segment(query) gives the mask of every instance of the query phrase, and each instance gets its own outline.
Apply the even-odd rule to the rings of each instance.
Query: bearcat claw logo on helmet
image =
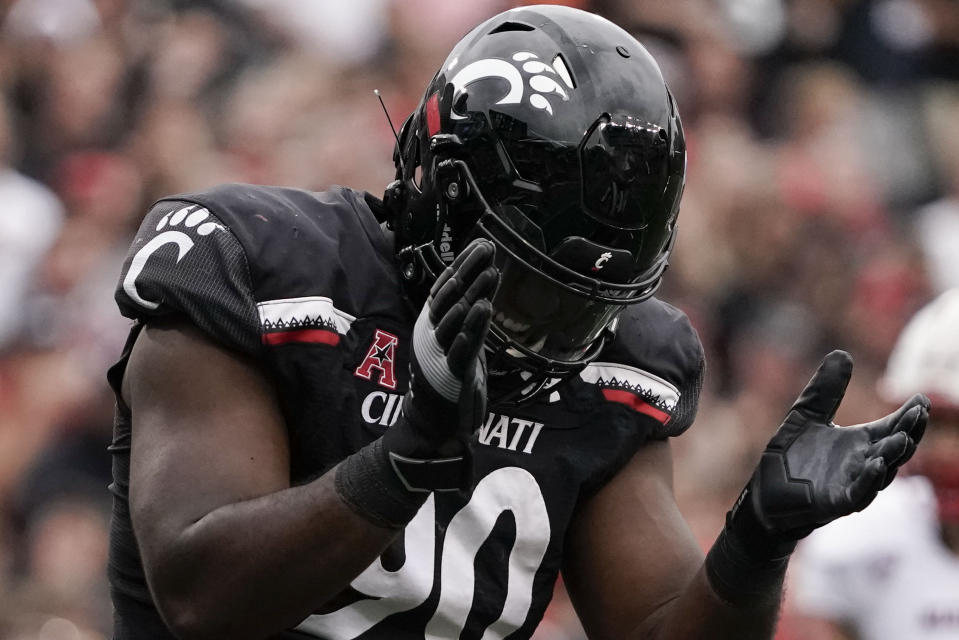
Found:
[[[520,69],[530,75],[528,83],[533,92],[529,97],[529,105],[553,115],[552,105],[546,96],[554,95],[560,97],[564,103],[569,101],[569,94],[557,80],[558,77],[569,89],[575,88],[562,56],[557,55],[550,65],[538,60],[537,54],[527,51],[520,51],[512,55],[512,63],[503,59],[488,58],[475,61],[462,68],[451,78],[450,83],[454,87],[453,104],[456,105],[468,85],[479,80],[490,78],[501,78],[509,83],[509,90],[506,95],[497,101],[495,105],[512,104],[520,104],[524,98],[525,86],[524,79]],[[463,119],[466,115],[457,113],[455,109],[450,114],[451,119]],[[459,60],[454,58],[447,71],[453,69]]]
[[[593,272],[597,272],[602,269],[605,263],[610,260],[614,255],[610,252],[603,252],[595,262],[591,270]]]

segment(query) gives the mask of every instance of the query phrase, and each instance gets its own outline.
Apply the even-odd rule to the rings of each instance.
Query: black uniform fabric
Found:
[[[119,399],[114,437],[114,519],[111,541],[110,573],[119,639],[170,638],[150,599],[128,510],[130,413],[118,396],[127,356],[141,324],[161,314],[182,314],[216,341],[254,358],[275,386],[290,434],[292,482],[306,483],[381,435],[396,419],[407,382],[413,323],[419,310],[405,300],[389,237],[377,224],[361,193],[338,187],[322,193],[245,185],[227,185],[203,192],[160,201],[148,215],[126,261],[116,296],[123,314],[136,320],[126,352],[109,374]],[[566,530],[581,500],[599,488],[649,439],[678,435],[694,420],[704,361],[700,343],[684,314],[655,298],[626,310],[619,320],[615,339],[581,375],[558,384],[538,399],[518,408],[492,405],[475,441],[476,486],[472,492],[433,494],[390,549],[351,584],[361,598],[339,610],[306,618],[290,637],[375,640],[425,638],[528,638],[544,615],[561,562]]]
[[[259,347],[257,332],[258,325],[247,263],[244,251],[230,230],[199,204],[180,201],[161,201],[154,206],[145,218],[125,261],[116,299],[124,316],[142,319],[173,314],[185,314],[203,330],[231,348],[251,353]],[[206,309],[212,302],[219,310],[212,313]]]

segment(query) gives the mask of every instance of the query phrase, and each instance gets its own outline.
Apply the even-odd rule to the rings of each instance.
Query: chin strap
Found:
[[[486,344],[486,357],[490,375],[490,403],[517,406],[532,401],[561,382],[577,375],[591,362],[597,358],[605,346],[615,335],[618,320],[614,319],[593,343],[579,360],[568,362],[549,359],[515,343],[497,330],[495,326],[491,327]]]
[[[432,235],[424,241],[425,230],[417,230],[417,216],[410,201],[408,187],[399,179],[389,184],[385,192],[382,211],[389,227],[396,231],[398,243],[396,252],[401,275],[416,299],[425,299],[425,294],[440,275],[452,262],[452,251],[448,262],[444,261],[437,248],[443,240],[455,246],[457,240],[442,238],[444,231],[452,234],[450,206],[466,201],[471,193],[479,193],[469,187],[469,181],[462,177],[459,163],[448,160],[439,160],[438,155],[434,160],[434,167],[431,171],[433,189],[437,195],[434,205],[431,198],[425,193],[420,194],[417,206],[435,207],[435,216],[429,216]],[[456,136],[438,136],[430,143],[435,154],[441,147],[459,144]]]
[[[488,393],[490,405],[518,407],[540,398],[563,381],[575,374],[571,373],[567,376],[558,378],[533,374],[529,377],[524,379],[521,374],[526,372],[516,370],[499,376],[490,375],[488,382]]]
[[[378,223],[387,223],[389,226],[390,218],[390,211],[385,202],[385,201],[378,198],[367,192],[364,195],[364,200],[366,204],[372,212]],[[387,194],[391,187],[397,183],[392,183],[387,189]]]

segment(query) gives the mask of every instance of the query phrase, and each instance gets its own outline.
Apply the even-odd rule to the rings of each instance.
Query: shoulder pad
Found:
[[[230,183],[205,191],[168,197],[155,204],[143,222],[124,265],[116,297],[124,316],[141,319],[176,313],[185,315],[196,325],[232,347],[252,354],[276,331],[307,330],[310,335],[329,334],[327,343],[336,343],[336,335],[345,333],[354,317],[383,311],[380,306],[388,307],[393,297],[382,294],[383,289],[398,290],[398,275],[392,263],[392,248],[360,194],[340,187],[319,194],[295,189]]]
[[[597,359],[586,367],[580,375],[585,382],[597,385],[607,400],[623,404],[639,414],[653,419],[655,425],[649,437],[660,439],[680,435],[691,425],[695,417],[705,370],[705,358],[703,348],[697,333],[683,312],[659,299],[653,298],[629,307],[618,317],[614,338],[609,341]]]
[[[249,353],[259,348],[258,323],[246,259],[242,248],[230,230],[206,208],[189,202],[167,200],[155,204],[144,219],[125,260],[115,295],[119,307],[124,316],[139,320],[172,315],[181,315],[227,346]]]
[[[227,184],[205,191],[175,196],[174,199],[196,203],[210,210],[231,230],[244,250],[249,265],[254,297],[259,302],[322,296],[334,300],[338,310],[353,316],[388,312],[389,296],[380,295],[384,286],[399,286],[392,247],[362,195],[347,188],[335,187],[323,192],[311,192],[299,189],[241,184]],[[377,308],[380,300],[385,308]]]

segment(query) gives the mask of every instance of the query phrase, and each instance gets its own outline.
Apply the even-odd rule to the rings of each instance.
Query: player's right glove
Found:
[[[739,579],[765,563],[784,564],[798,541],[814,529],[845,515],[864,509],[894,477],[899,467],[910,458],[923,434],[928,416],[929,402],[924,395],[916,394],[894,412],[874,422],[848,427],[837,426],[832,421],[843,397],[852,372],[852,359],[845,351],[835,351],[826,356],[768,444],[753,474],[727,518],[726,527],[707,558],[707,567],[712,582],[728,601],[761,588],[763,581],[753,576],[750,585],[738,584]]]
[[[404,526],[431,491],[467,490],[472,484],[470,438],[482,423],[486,413],[486,371],[483,349],[492,315],[491,299],[499,282],[499,272],[493,264],[495,246],[487,240],[478,240],[466,247],[434,284],[414,326],[409,389],[403,400],[401,416],[382,437],[344,461],[336,471],[336,489],[343,500],[356,511],[374,523],[389,527]]]
[[[486,240],[477,240],[468,246],[436,281],[414,327],[409,389],[403,401],[401,418],[382,438],[392,465],[406,487],[412,491],[452,490],[465,489],[472,485],[469,439],[482,423],[486,413],[486,368],[483,348],[490,324],[492,309],[490,301],[498,285],[499,273],[492,263],[495,252],[494,244]]]

